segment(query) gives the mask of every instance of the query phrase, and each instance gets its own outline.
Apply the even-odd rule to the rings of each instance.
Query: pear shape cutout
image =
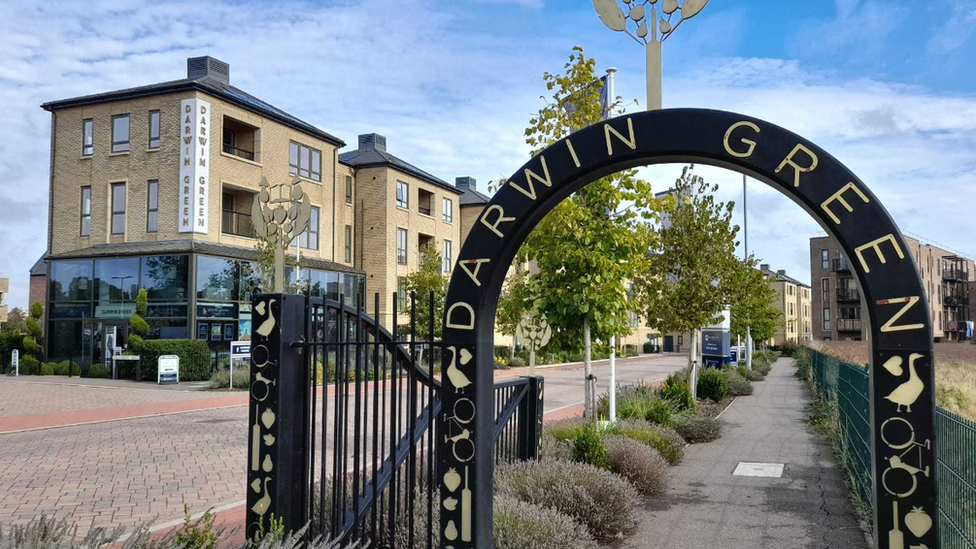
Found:
[[[458,538],[458,534],[457,529],[453,520],[450,520],[445,530],[445,538],[452,541]]]

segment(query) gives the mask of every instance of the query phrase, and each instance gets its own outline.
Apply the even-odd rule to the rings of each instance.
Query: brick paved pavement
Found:
[[[180,401],[212,397],[215,393],[208,391],[154,389],[153,384],[128,382],[129,388],[122,385],[111,387],[81,386],[60,382],[33,381],[25,376],[16,380],[2,376],[0,380],[0,417],[81,410],[129,405]]]

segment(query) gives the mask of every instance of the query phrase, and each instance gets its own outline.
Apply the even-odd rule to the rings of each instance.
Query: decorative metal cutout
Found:
[[[311,211],[311,204],[308,194],[303,191],[300,178],[296,175],[290,184],[271,185],[266,176],[260,182],[261,190],[255,197],[252,203],[251,219],[257,237],[265,240],[274,247],[275,254],[274,281],[274,293],[284,292],[285,268],[284,254],[293,241],[308,229]],[[273,321],[268,330],[273,329]],[[272,197],[277,192],[277,198]]]

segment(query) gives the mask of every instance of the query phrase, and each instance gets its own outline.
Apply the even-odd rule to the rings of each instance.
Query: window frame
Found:
[[[397,233],[396,250],[397,254],[396,259],[398,265],[408,265],[408,252],[409,232],[407,228],[397,227]]]
[[[353,205],[353,178],[349,175],[345,175],[345,190],[346,194],[345,199],[345,203],[349,205]]]
[[[148,114],[148,148],[152,150],[160,148],[161,119],[160,110],[151,110]],[[154,137],[153,133],[153,118],[155,114],[156,120],[156,133]],[[153,143],[155,140],[155,146]]]
[[[158,233],[158,227],[159,195],[158,197],[159,185],[159,180],[147,180],[147,222],[146,233]],[[152,206],[155,198],[155,208]]]
[[[321,209],[317,206],[311,206],[308,228],[293,241],[300,249],[315,250],[319,250],[320,242]],[[315,246],[311,246],[311,241],[312,235],[315,235]]]
[[[404,314],[407,308],[408,296],[409,293],[406,288],[407,282],[407,277],[399,276],[397,278],[397,299],[396,299],[398,314]]]
[[[447,273],[451,272],[453,264],[453,242],[448,239],[443,239],[442,248],[442,272]]]
[[[396,207],[404,209],[409,209],[409,183],[400,180],[396,180],[395,197],[395,203]],[[401,198],[401,185],[404,190],[403,196]]]
[[[93,118],[87,118],[82,121],[83,125],[82,150],[82,157],[89,157],[93,156],[94,145],[93,124]],[[85,143],[87,139],[88,143]]]
[[[112,123],[111,134],[112,140],[111,151],[113,154],[120,153],[126,153],[130,151],[131,147],[131,118],[129,113],[124,114],[112,115]],[[126,141],[116,141],[116,121],[123,118],[126,120]],[[121,146],[124,145],[125,149],[117,148],[117,146]]]
[[[116,182],[111,184],[110,191],[110,235],[117,236],[126,234],[126,211],[127,207],[126,182]],[[122,210],[116,210],[116,190],[121,188],[122,196]],[[121,232],[116,232],[115,227],[116,216],[121,216],[122,222],[122,228]]]
[[[315,148],[297,141],[289,140],[289,173],[304,179],[319,183],[322,181],[322,154],[321,150]],[[306,171],[308,175],[303,175],[302,161],[304,156],[303,150],[308,152],[308,165]],[[297,164],[292,164],[292,160],[291,156],[292,146],[297,147]],[[314,164],[313,158],[318,157],[318,171],[313,171],[312,167]]]
[[[821,249],[821,257],[822,269],[826,270],[830,270],[830,266],[829,249]]]
[[[442,220],[447,223],[453,223],[453,199],[446,197],[442,197]]]
[[[344,236],[345,240],[344,247],[344,257],[347,264],[352,262],[352,225],[344,225]]]
[[[80,231],[80,237],[90,237],[91,233],[91,222],[92,190],[91,186],[81,186],[81,200]],[[86,219],[88,221],[87,230],[85,224]],[[87,192],[87,205],[86,202],[86,190]]]
[[[823,331],[831,331],[831,327],[830,308],[828,307],[824,307],[823,310],[822,325]]]

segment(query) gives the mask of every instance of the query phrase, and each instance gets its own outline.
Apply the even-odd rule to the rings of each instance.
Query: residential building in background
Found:
[[[8,321],[8,307],[5,303],[5,294],[9,292],[9,279],[5,278],[0,278],[0,324],[4,323]]]
[[[813,335],[815,340],[866,340],[869,333],[866,316],[862,319],[862,311],[866,310],[863,296],[854,277],[849,259],[845,257],[836,240],[828,236],[810,238],[811,281],[813,288]],[[967,338],[967,323],[973,321],[974,305],[972,295],[976,271],[973,260],[939,246],[916,238],[905,236],[908,249],[918,268],[929,305],[929,312],[935,341],[957,341]]]
[[[44,321],[46,317],[46,308],[47,302],[46,298],[47,282],[47,273],[46,252],[37,260],[30,270],[29,297],[28,309],[35,303],[41,303],[43,313],[39,321],[40,325],[44,327]]]
[[[759,267],[769,281],[770,287],[776,291],[776,297],[774,305],[781,313],[782,320],[778,325],[770,343],[777,346],[786,343],[798,343],[811,340],[812,336],[811,303],[811,290],[810,286],[787,275],[785,270],[772,271],[768,264],[763,264]]]

